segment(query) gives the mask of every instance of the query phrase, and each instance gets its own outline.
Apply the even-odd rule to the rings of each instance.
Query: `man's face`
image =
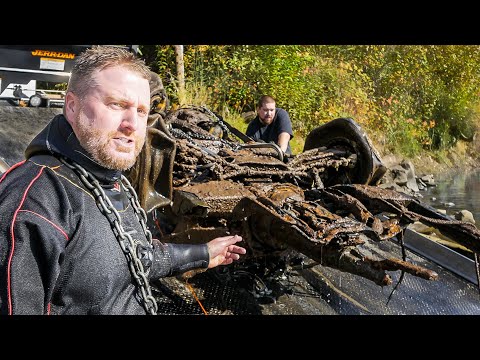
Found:
[[[272,103],[264,103],[261,107],[257,108],[257,113],[261,122],[265,125],[268,125],[272,123],[275,115],[275,102],[270,102]]]
[[[150,90],[148,80],[143,78],[127,69],[121,66],[117,66],[98,71],[94,79],[97,85],[90,89],[84,98],[76,100],[74,120],[71,124],[81,144],[92,156],[99,163],[109,169],[126,170],[132,167],[145,142],[146,128],[150,103]]]

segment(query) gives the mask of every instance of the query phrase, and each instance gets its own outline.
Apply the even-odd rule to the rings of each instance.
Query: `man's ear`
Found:
[[[65,100],[65,115],[67,119],[70,123],[71,120],[75,119],[75,113],[76,111],[78,98],[77,97],[73,92],[70,91],[66,93]]]

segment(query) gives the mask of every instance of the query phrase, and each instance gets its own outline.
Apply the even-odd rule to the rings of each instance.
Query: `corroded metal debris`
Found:
[[[438,273],[408,261],[404,255],[402,260],[382,250],[381,243],[399,236],[409,224],[418,221],[436,227],[476,253],[480,252],[480,232],[474,225],[451,219],[413,197],[391,190],[381,189],[375,185],[386,170],[367,136],[352,119],[344,118],[336,119],[314,130],[307,138],[303,153],[287,158],[275,144],[248,142],[218,115],[204,107],[189,106],[173,110],[159,112],[152,107],[145,149],[129,175],[138,192],[141,203],[147,211],[157,237],[166,242],[206,242],[215,237],[227,234],[240,234],[248,251],[242,262],[260,262],[267,258],[281,257],[294,251],[302,254],[320,264],[364,277],[382,286],[392,284],[392,278],[387,272],[398,271],[429,280],[435,280]]]

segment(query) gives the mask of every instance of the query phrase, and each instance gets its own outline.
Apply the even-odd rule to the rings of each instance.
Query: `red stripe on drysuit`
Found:
[[[25,212],[33,214],[39,217],[47,222],[57,229],[57,230],[63,234],[67,241],[69,240],[69,238],[66,232],[57,225],[43,216],[35,212],[28,210],[20,210],[20,212]]]
[[[2,176],[0,179],[0,182],[4,181],[3,180],[9,172],[10,172],[14,169],[23,164],[27,161],[25,160],[24,160],[20,162],[11,166]]]
[[[33,184],[41,175],[45,167],[42,167],[37,175],[30,183],[26,189],[24,193],[21,201],[17,209],[14,214],[11,225],[11,234],[12,242],[11,249],[8,261],[7,272],[7,282],[8,304],[8,312],[11,316],[13,311],[12,307],[11,286],[11,263],[13,256],[15,244],[14,227],[16,218],[21,208],[30,189]]]

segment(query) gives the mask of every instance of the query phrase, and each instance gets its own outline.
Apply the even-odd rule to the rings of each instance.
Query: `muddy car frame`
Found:
[[[217,114],[203,106],[187,106],[171,111],[166,110],[167,98],[162,88],[152,86],[152,110],[149,118],[146,144],[135,166],[127,175],[139,194],[140,203],[147,212],[154,235],[163,241],[183,243],[206,242],[215,237],[236,233],[243,237],[247,253],[243,260],[222,271],[231,273],[249,270],[258,281],[285,271],[287,267],[306,263],[334,268],[369,280],[382,287],[393,284],[390,272],[400,271],[402,279],[405,273],[427,280],[436,280],[439,276],[436,272],[407,260],[404,236],[408,225],[416,221],[438,228],[477,255],[480,251],[480,231],[472,224],[452,219],[410,195],[376,186],[386,171],[380,156],[361,127],[352,118],[337,118],[309,132],[302,153],[287,159],[276,145],[252,142]],[[392,240],[403,249],[400,257],[386,251],[381,244]]]

